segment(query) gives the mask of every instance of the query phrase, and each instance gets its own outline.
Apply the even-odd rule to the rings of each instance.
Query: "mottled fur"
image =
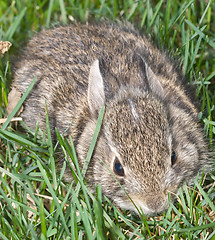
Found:
[[[152,45],[149,41],[130,26],[101,23],[93,25],[83,25],[79,24],[42,31],[31,40],[16,65],[15,76],[13,87],[23,94],[35,75],[37,75],[37,83],[24,104],[24,110],[21,115],[25,121],[31,128],[35,128],[36,121],[40,122],[40,127],[45,128],[45,121],[44,98],[47,102],[50,120],[53,137],[55,126],[62,132],[73,122],[66,134],[71,135],[75,143],[80,164],[84,162],[94,132],[99,110],[105,103],[106,109],[100,134],[86,177],[88,182],[93,188],[94,184],[101,184],[104,193],[120,206],[128,209],[135,210],[135,208],[106,167],[113,171],[114,158],[118,158],[124,169],[125,176],[115,176],[133,200],[146,214],[150,214],[163,211],[168,205],[168,192],[177,193],[178,187],[184,181],[191,182],[196,175],[204,167],[208,168],[207,152],[202,133],[197,122],[197,111],[187,94],[183,82],[182,74],[176,70],[175,66],[171,59]],[[174,150],[177,158],[175,164],[171,165],[171,154]],[[72,180],[71,176],[68,171],[66,175],[67,180]]]

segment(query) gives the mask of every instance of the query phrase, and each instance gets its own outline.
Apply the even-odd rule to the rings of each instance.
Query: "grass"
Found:
[[[72,169],[75,181],[68,185],[63,184],[62,177],[65,170],[65,164],[58,174],[56,170],[54,155],[57,146],[52,145],[47,110],[47,139],[44,133],[40,134],[40,129],[37,127],[35,132],[22,133],[15,131],[9,120],[2,125],[0,131],[0,239],[7,239],[215,239],[215,211],[214,198],[215,194],[214,183],[215,178],[213,174],[207,178],[201,177],[192,188],[185,185],[180,189],[176,205],[170,204],[168,211],[161,216],[153,217],[137,217],[128,212],[116,208],[106,197],[102,197],[101,189],[98,185],[96,195],[92,194],[84,183],[83,174],[77,163],[74,146],[65,139],[57,131],[58,139],[58,145],[62,148],[66,161],[70,157],[74,162],[77,174]],[[211,145],[214,141],[215,127],[214,113],[215,99],[215,63],[214,59],[215,47],[214,35],[215,29],[215,3],[211,0],[207,1],[163,0],[158,1],[108,0],[78,0],[36,0],[32,0],[0,1],[0,40],[12,42],[13,46],[0,60],[0,119],[6,117],[7,96],[12,78],[10,60],[33,35],[37,31],[43,28],[48,28],[54,25],[71,23],[74,19],[82,22],[106,18],[114,21],[117,19],[130,21],[151,37],[160,48],[168,49],[172,55],[179,59],[189,82],[195,85],[200,105],[199,118]],[[101,122],[102,116],[101,112],[96,133],[89,152],[88,159],[89,161]],[[17,107],[12,114],[18,111]]]

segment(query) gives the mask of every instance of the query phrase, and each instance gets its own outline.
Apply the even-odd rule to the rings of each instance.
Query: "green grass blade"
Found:
[[[105,221],[104,225],[105,223],[106,227],[110,229],[110,231],[111,231],[115,234],[113,235],[117,235],[119,238],[120,239],[126,239],[123,233],[120,229],[120,228],[116,226],[114,222],[106,212],[103,212],[104,217],[106,221]]]
[[[205,199],[212,210],[214,213],[215,211],[215,206],[210,199],[206,193],[200,185],[197,180],[196,178],[194,181],[194,182],[197,187],[204,198]]]
[[[60,7],[61,11],[62,21],[64,24],[67,24],[67,17],[65,7],[64,0],[59,0]]]
[[[26,12],[27,8],[25,7],[19,14],[14,22],[9,28],[7,31],[6,35],[5,35],[4,39],[8,41],[11,41],[14,34],[22,20]]]
[[[73,190],[73,198],[76,204],[78,210],[81,216],[86,232],[87,238],[90,239],[94,239],[93,236],[92,230],[91,229],[91,225],[89,221],[88,214],[86,210],[86,209],[81,206],[79,201],[77,197],[75,192]]]
[[[211,223],[209,224],[205,224],[200,226],[196,226],[189,228],[179,229],[176,231],[181,232],[189,232],[198,230],[202,230],[211,228],[215,228],[215,223]]]
[[[188,8],[189,10],[190,5],[193,4],[194,0],[192,0],[188,2],[187,5],[181,7],[181,10],[179,11],[180,13],[176,19],[175,18],[174,23],[173,21],[170,25],[170,27],[176,26],[175,25],[178,21],[184,14],[187,10]],[[186,2],[185,3],[186,5]]]
[[[38,146],[34,143],[18,135],[17,135],[14,133],[4,130],[0,129],[0,135],[3,139],[4,138],[8,140],[11,140],[15,142],[17,142],[25,146],[36,147]]]
[[[44,179],[45,183],[46,183],[49,190],[54,200],[58,210],[57,210],[59,213],[61,218],[62,224],[63,224],[65,229],[67,233],[68,234],[69,234],[69,230],[67,226],[67,224],[65,220],[65,218],[63,214],[62,208],[64,207],[61,205],[60,204],[57,197],[49,180],[46,174],[46,172],[39,161],[37,159],[37,163],[40,170]]]
[[[46,27],[49,28],[50,27],[51,15],[54,2],[54,0],[50,0],[49,2],[48,13],[46,21]]]
[[[54,151],[52,141],[52,137],[50,128],[49,119],[48,111],[46,103],[45,103],[46,119],[46,126],[47,134],[49,149],[50,156],[49,163],[51,168],[53,181],[53,186],[56,191],[57,185],[56,168],[55,166]]]
[[[46,239],[47,235],[46,223],[45,216],[44,207],[42,199],[40,201],[40,210],[39,208],[40,215],[41,227],[43,238]]]
[[[97,192],[97,201],[95,198],[93,202],[94,210],[96,218],[95,220],[96,230],[97,239],[105,240],[104,231],[103,232],[104,227],[103,218],[102,201],[102,196],[101,185],[100,185],[96,188]]]
[[[2,240],[9,240],[9,239],[0,232],[0,236]]]
[[[1,129],[3,130],[7,129],[6,128],[9,124],[12,118],[13,118],[20,108],[25,100],[32,89],[36,81],[37,77],[35,76],[33,80],[21,98],[15,107],[12,111],[10,115],[8,117],[6,121],[3,125]]]
[[[78,229],[77,224],[76,209],[76,205],[74,204],[72,204],[71,209],[71,238],[74,240],[78,239]]]
[[[82,170],[82,174],[84,177],[87,170],[89,163],[93,153],[96,143],[100,130],[104,114],[105,110],[105,106],[103,106],[100,111],[96,126],[96,127],[91,143],[87,156],[87,157]]]
[[[212,48],[215,49],[215,43],[211,40],[209,40],[207,36],[198,28],[192,23],[188,20],[185,20],[186,23],[200,36],[205,39]]]
[[[205,15],[206,15],[209,8],[212,2],[212,0],[209,0],[206,8],[205,7],[205,11],[203,13],[199,22],[199,25],[201,25],[205,17]]]
[[[151,27],[154,23],[155,20],[157,16],[164,1],[165,0],[161,0],[158,5],[156,9],[155,13],[154,13],[149,25]]]

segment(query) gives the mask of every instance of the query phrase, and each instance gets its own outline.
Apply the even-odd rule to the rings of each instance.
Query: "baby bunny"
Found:
[[[197,122],[197,111],[188,94],[181,71],[176,69],[176,65],[167,55],[156,48],[143,36],[131,26],[119,25],[108,23],[86,25],[78,24],[41,31],[31,40],[15,65],[13,89],[23,94],[36,74],[37,78],[36,84],[24,103],[24,109],[21,115],[26,124],[34,130],[37,120],[43,130],[45,126],[45,116],[44,99],[46,99],[49,113],[52,134],[55,139],[55,126],[62,133],[69,127],[65,137],[71,136],[75,145],[80,165],[83,167],[95,128],[100,110],[105,104],[105,112],[97,143],[86,175],[87,182],[93,190],[95,184],[101,184],[103,193],[120,207],[134,211],[138,211],[120,186],[119,182],[138,208],[142,209],[145,214],[154,214],[164,211],[168,206],[168,192],[173,199],[178,190],[179,186],[185,181],[189,184],[203,168],[207,171],[210,166],[208,159],[207,149],[202,132]],[[69,170],[64,174],[67,181],[72,181],[72,176]],[[64,161],[62,156],[59,161]]]

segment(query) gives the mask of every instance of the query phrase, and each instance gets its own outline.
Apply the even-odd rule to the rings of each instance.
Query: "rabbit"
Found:
[[[42,31],[34,36],[30,41],[14,65],[14,80],[11,87],[23,95],[35,75],[37,78],[36,83],[23,105],[24,109],[21,113],[21,117],[30,128],[34,129],[37,121],[42,129],[46,129],[44,98],[48,107],[52,137],[56,141],[55,127],[62,133],[67,129],[65,137],[72,136],[80,165],[83,166],[93,135],[101,108],[105,105],[105,111],[98,139],[85,177],[89,186],[94,190],[95,184],[101,184],[103,193],[121,208],[136,212],[141,208],[144,213],[148,215],[158,214],[166,210],[169,206],[168,193],[173,201],[181,185],[185,182],[191,184],[198,173],[210,170],[210,162],[208,158],[208,148],[204,138],[204,134],[198,122],[198,111],[192,100],[190,92],[178,63],[165,52],[158,49],[153,43],[130,24],[102,22],[98,23],[84,24],[78,23],[66,26],[61,26]],[[65,181],[72,181],[73,177],[68,168],[65,174]],[[63,155],[58,158],[61,164],[64,160]]]

